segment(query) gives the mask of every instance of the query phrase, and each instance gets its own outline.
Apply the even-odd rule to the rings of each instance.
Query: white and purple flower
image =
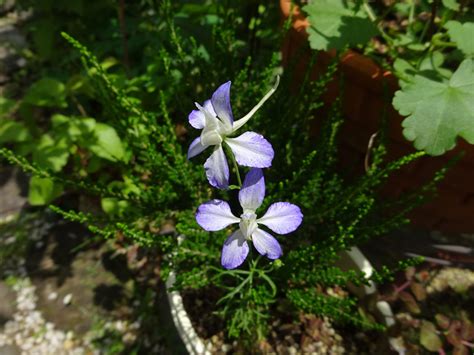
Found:
[[[303,216],[299,207],[287,202],[278,202],[271,205],[263,216],[257,219],[256,211],[262,204],[265,194],[265,183],[262,170],[258,168],[253,168],[248,173],[239,194],[239,200],[243,210],[240,218],[233,215],[227,202],[215,199],[200,205],[196,214],[196,222],[207,231],[216,231],[221,230],[232,224],[239,223],[240,228],[229,236],[225,242],[222,250],[221,263],[225,269],[234,269],[241,265],[245,260],[249,252],[249,245],[248,241],[252,241],[253,245],[260,254],[266,256],[270,259],[278,259],[282,254],[282,250],[277,240],[269,233],[259,228],[259,224],[266,226],[277,234],[287,234],[296,230],[302,222]]]
[[[274,154],[272,146],[263,136],[254,132],[246,132],[235,138],[229,137],[245,124],[274,92],[279,84],[279,77],[271,89],[249,113],[237,121],[234,120],[230,102],[230,81],[223,84],[214,92],[210,100],[206,100],[203,105],[195,103],[198,110],[193,110],[189,115],[189,122],[194,128],[202,130],[201,135],[192,142],[188,150],[188,159],[199,154],[212,145],[214,151],[204,164],[207,178],[212,186],[223,189],[227,188],[229,184],[229,168],[222,144],[225,143],[232,151],[238,164],[244,166],[260,168],[270,167]]]

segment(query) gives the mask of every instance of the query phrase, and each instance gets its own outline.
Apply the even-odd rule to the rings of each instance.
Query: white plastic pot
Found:
[[[210,345],[206,346],[204,342],[198,335],[192,325],[192,323],[184,307],[182,298],[179,292],[175,291],[168,291],[168,299],[174,324],[189,354],[194,355],[199,355],[203,354],[207,355],[212,353],[212,348]],[[352,247],[349,251],[345,251],[344,254],[336,264],[339,267],[343,270],[359,270],[364,272],[367,277],[371,276],[374,270],[372,266],[368,260],[357,247]],[[390,326],[394,324],[394,317],[390,305],[384,301],[378,301],[376,305],[377,309],[383,317],[386,325]],[[363,297],[372,294],[376,292],[376,286],[372,281],[369,286],[353,287],[349,287],[350,291],[359,297]],[[175,274],[171,272],[166,283],[167,290],[174,286],[175,278]]]

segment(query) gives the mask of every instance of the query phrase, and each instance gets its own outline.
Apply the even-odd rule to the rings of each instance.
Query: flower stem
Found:
[[[243,187],[242,186],[242,182],[240,174],[238,165],[234,156],[231,151],[230,153],[231,161],[232,161],[236,174],[239,188]]]

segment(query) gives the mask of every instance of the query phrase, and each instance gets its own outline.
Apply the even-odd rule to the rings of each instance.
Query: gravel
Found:
[[[452,267],[445,267],[434,276],[427,288],[428,295],[429,294],[437,292],[441,292],[449,288],[459,293],[465,292],[465,291],[474,286],[474,271],[468,269],[464,269]]]
[[[3,330],[0,334],[0,350],[2,354],[7,353],[15,354],[15,352],[27,355],[48,355],[52,354],[63,355],[99,354],[86,339],[80,339],[76,338],[73,332],[68,332],[56,329],[53,323],[46,321],[37,309],[37,297],[35,294],[35,288],[27,277],[16,280],[13,289],[16,293],[16,311],[13,315],[13,319],[8,321],[5,325]]]

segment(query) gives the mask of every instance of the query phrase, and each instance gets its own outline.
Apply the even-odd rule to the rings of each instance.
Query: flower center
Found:
[[[256,220],[256,214],[251,212],[246,212],[248,213],[244,213],[240,216],[241,220],[239,224],[240,229],[242,233],[247,240],[250,240],[253,233],[258,226]]]
[[[212,146],[221,144],[223,140],[221,136],[218,132],[217,129],[205,129],[202,131],[201,138],[201,144],[205,146]]]

